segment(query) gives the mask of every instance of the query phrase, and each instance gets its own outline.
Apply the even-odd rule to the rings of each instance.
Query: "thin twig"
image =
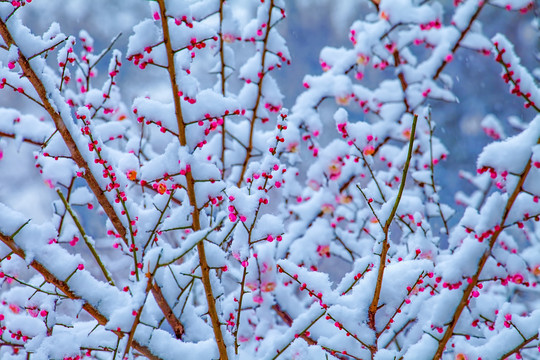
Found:
[[[114,282],[111,275],[104,265],[90,240],[86,234],[86,233],[78,218],[71,207],[61,191],[57,188],[56,191],[66,209],[71,216],[84,241],[108,282],[110,285],[115,286]]]
[[[97,321],[99,325],[105,326],[109,320],[96,308],[84,299],[77,295],[75,293],[66,282],[59,279],[42,264],[36,260],[32,260],[29,265],[42,275],[45,281],[53,285],[68,297],[73,300],[82,300],[83,302],[82,308]],[[20,257],[21,259],[26,260],[26,253],[15,242],[13,238],[0,232],[0,240],[13,251],[13,253]],[[134,340],[133,345],[134,348],[150,359],[155,360],[160,360],[160,358],[152,353],[150,349]],[[120,338],[121,338],[125,335],[120,331],[110,330]]]
[[[256,100],[252,112],[252,116],[250,122],[250,127],[248,145],[246,149],[246,155],[243,162],[242,167],[238,181],[236,186],[240,187],[241,183],[243,182],[243,178],[247,169],[247,166],[252,155],[253,147],[253,136],[255,125],[257,118],[258,110],[262,97],[262,93],[263,83],[265,72],[265,64],[268,40],[269,34],[271,29],[272,11],[274,7],[274,0],[271,0],[268,6],[268,12],[267,16],[268,18],[265,35],[262,41],[263,45],[261,53],[261,75],[257,85],[258,87]]]
[[[181,146],[187,146],[186,133],[185,124],[180,101],[178,85],[176,79],[176,68],[174,60],[174,53],[171,42],[165,4],[165,0],[157,0],[159,8],[163,33],[163,40],[165,45],[168,63],[167,68],[170,80],[175,112],[178,128],[178,139]],[[198,241],[197,247],[202,276],[202,280],[208,307],[208,313],[210,317],[215,338],[220,356],[220,360],[228,360],[227,350],[221,328],[221,324],[216,307],[216,300],[214,296],[210,279],[210,270],[206,256],[204,241]],[[194,232],[201,230],[199,209],[197,207],[197,203],[193,176],[190,170],[186,174],[187,192],[190,204],[193,208],[192,215],[192,227]]]
[[[31,66],[27,58],[19,51],[19,55],[18,62],[22,70],[24,76],[27,77],[41,99],[43,107],[45,108],[52,119],[57,129],[61,135],[73,158],[78,167],[84,169],[82,176],[85,180],[120,236],[125,239],[126,234],[126,230],[115,210],[112,205],[108,200],[82,154],[64,121],[73,123],[73,119],[68,119],[64,120],[60,114],[49,100],[51,97],[44,85]],[[0,34],[7,46],[17,45],[14,40],[5,22],[0,19]]]
[[[454,329],[458,322],[472,292],[478,283],[480,275],[488,259],[491,255],[492,249],[505,227],[505,224],[509,214],[518,196],[522,191],[523,185],[532,166],[532,158],[529,159],[518,181],[514,190],[508,199],[500,222],[496,228],[489,242],[488,247],[482,256],[477,266],[475,274],[471,277],[459,303],[454,311],[452,319],[445,330],[443,337],[439,341],[439,345],[433,359],[441,359],[445,348],[449,340],[452,338]],[[540,137],[536,143],[540,145]]]
[[[378,271],[377,280],[372,301],[369,307],[368,314],[368,326],[374,331],[376,331],[376,327],[375,316],[377,312],[382,286],[383,277],[386,263],[386,257],[390,246],[389,241],[389,232],[390,226],[397,211],[405,186],[408,170],[412,155],[418,115],[414,115],[411,132],[407,157],[403,170],[403,174],[397,196],[389,216],[386,221],[383,229],[385,238],[382,243],[382,247]],[[370,350],[373,358],[377,350],[377,346],[370,346]]]

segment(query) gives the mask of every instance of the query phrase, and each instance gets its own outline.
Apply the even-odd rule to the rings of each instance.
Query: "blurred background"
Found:
[[[479,124],[486,115],[493,114],[504,124],[507,136],[514,133],[506,118],[514,115],[527,124],[535,115],[534,110],[526,109],[518,98],[509,94],[508,87],[500,77],[501,69],[492,56],[486,56],[461,48],[445,71],[454,78],[454,92],[460,103],[432,103],[432,116],[437,125],[436,134],[450,151],[448,159],[436,169],[436,175],[443,188],[442,201],[454,206],[454,194],[459,190],[467,192],[472,190],[467,182],[458,176],[459,169],[475,172],[476,157],[490,140]],[[280,24],[280,30],[287,41],[292,58],[292,64],[274,73],[285,97],[284,106],[291,109],[298,94],[303,90],[302,79],[307,74],[320,74],[319,53],[323,47],[349,47],[348,30],[354,20],[362,18],[370,9],[363,0],[286,0],[288,19]],[[82,28],[94,37],[96,53],[107,47],[116,34],[122,34],[115,46],[125,54],[132,27],[149,14],[148,2],[143,0],[110,1],[106,0],[34,0],[19,11],[23,22],[37,34],[47,31],[52,20],[58,22],[65,34],[77,36]],[[33,169],[33,146],[6,139],[0,139],[0,200],[39,222],[45,221],[52,213],[51,202],[56,196],[52,188],[46,190],[37,173],[28,173],[28,169]],[[522,14],[488,6],[483,11],[479,19],[488,38],[501,31],[514,43],[516,52],[522,59],[522,63],[532,71],[538,64],[539,35],[536,3],[535,10]],[[124,101],[129,107],[134,97],[162,92],[165,86],[160,76],[152,70],[140,71],[125,60],[118,83],[123,92]],[[11,107],[40,116],[45,116],[38,107],[9,90],[1,90],[0,95],[0,107]],[[448,24],[453,12],[453,1],[441,1],[446,10],[443,23]],[[366,74],[363,84],[371,89],[376,86],[377,77]],[[228,0],[248,9],[252,9],[254,0]],[[363,115],[354,113],[351,121],[363,121]],[[328,110],[328,121],[332,124],[332,110]],[[100,66],[107,67],[108,59]]]

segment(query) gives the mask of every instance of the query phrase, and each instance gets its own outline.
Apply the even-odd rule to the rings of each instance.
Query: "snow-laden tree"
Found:
[[[287,19],[284,0],[149,0],[147,15],[133,27],[126,49],[120,49],[114,37],[109,45],[97,49],[89,28],[75,35],[64,34],[56,22],[39,35],[24,24],[22,15],[38,1],[0,1],[0,89],[12,100],[9,107],[0,108],[0,158],[5,162],[13,159],[10,171],[35,180],[30,191],[54,196],[51,216],[41,223],[16,210],[17,198],[5,196],[0,205],[0,358],[5,359],[380,359],[479,359],[538,358],[540,318],[537,283],[540,272],[540,115],[540,92],[531,71],[525,67],[505,34],[487,37],[478,19],[485,8],[501,8],[498,13],[519,12],[525,17],[536,8],[528,0],[456,1],[452,6],[433,1],[373,0],[360,4],[366,11],[350,26],[348,47],[325,47],[320,54],[321,71],[304,77],[304,88],[289,111],[283,107],[284,100],[275,71],[293,61],[279,28]],[[443,203],[437,173],[451,155],[437,122],[446,115],[435,106],[442,101],[459,105],[447,67],[461,50],[477,52],[478,62],[497,62],[512,94],[522,100],[526,114],[506,122],[491,114],[481,124],[493,141],[477,156],[477,173],[460,173],[475,190],[454,194],[464,211]],[[149,70],[158,84],[150,86],[135,78]],[[138,69],[129,73],[129,87],[122,83],[127,61]]]

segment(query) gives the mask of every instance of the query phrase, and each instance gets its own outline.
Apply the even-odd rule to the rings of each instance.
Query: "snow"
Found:
[[[467,238],[462,243],[460,247],[454,252],[453,256],[442,261],[436,266],[436,272],[442,276],[444,280],[450,283],[456,283],[462,280],[462,277],[469,277],[474,275],[478,262],[480,258],[486,250],[486,245],[477,241],[476,239]]]
[[[404,352],[403,359],[406,360],[410,360],[414,359],[419,360],[427,360],[431,359],[432,354],[434,354],[437,348],[438,342],[434,338],[427,334],[424,334],[419,342],[413,344]]]
[[[521,93],[526,95],[529,100],[534,104],[540,104],[540,92],[536,84],[535,80],[527,69],[521,65],[521,61],[514,51],[514,47],[505,36],[501,34],[497,34],[492,39],[493,44],[495,44],[495,49],[491,49],[497,56],[500,54],[501,59],[506,65],[512,73],[511,77],[514,81],[509,81],[510,91],[515,87],[512,82],[516,82]],[[503,69],[503,75],[505,72]]]
[[[537,142],[540,135],[540,117],[536,117],[529,125],[527,129],[518,135],[511,137],[503,141],[492,143],[486,146],[478,158],[477,167],[479,168],[488,167],[492,168],[498,172],[506,171],[510,173],[521,174],[531,156],[531,149]],[[512,157],[504,156],[512,152]]]
[[[41,121],[37,118],[31,115],[24,115],[13,109],[4,108],[0,108],[0,116],[4,119],[0,124],[0,131],[10,134],[16,135],[16,140],[19,141],[26,139],[38,142],[43,142],[54,132],[54,128],[47,122]]]
[[[124,56],[114,47],[97,51],[103,41],[78,28],[80,44],[54,24],[43,34],[35,34],[22,21],[31,7],[52,15],[55,4],[1,2],[0,11],[17,43],[1,50],[0,86],[8,91],[5,108],[0,108],[0,161],[6,162],[0,205],[0,330],[2,339],[23,345],[15,355],[12,345],[0,348],[1,359],[100,357],[108,350],[123,352],[138,311],[142,311],[133,339],[159,358],[213,359],[220,357],[206,295],[213,297],[229,358],[325,358],[343,350],[356,358],[395,359],[433,359],[442,333],[455,324],[443,358],[497,358],[524,344],[521,335],[532,338],[538,335],[537,291],[540,181],[540,116],[532,119],[539,93],[526,61],[518,57],[521,41],[515,46],[501,34],[488,41],[483,14],[470,24],[482,4],[467,0],[453,8],[439,2],[381,1],[360,7],[355,2],[329,1],[299,2],[301,17],[318,11],[346,26],[358,15],[341,47],[320,45],[319,70],[305,68],[305,90],[294,98],[295,76],[285,79],[275,71],[298,57],[298,51],[288,51],[287,42],[311,48],[328,23],[299,40],[286,36],[284,1],[165,1],[179,93],[172,93],[159,4],[152,1],[145,12],[118,11],[117,5],[106,4],[76,20],[92,25],[92,17],[98,17],[105,32],[121,23],[139,23],[128,31],[127,58],[136,65],[119,68]],[[451,119],[468,111],[461,87],[470,86],[463,63],[480,68],[474,53],[492,51],[514,93],[518,79],[525,110],[488,110],[497,115],[484,116],[485,91],[478,91],[478,122],[493,139],[481,152],[476,165],[482,174],[459,173],[472,186],[459,191],[456,197],[467,209],[443,203],[453,195],[447,186],[457,173],[453,164],[443,162],[450,150],[470,158],[472,153],[446,141],[469,143],[451,131]],[[26,106],[19,92],[40,99],[32,84],[20,73],[19,54],[32,58],[30,62],[68,133],[61,134],[41,107]],[[66,196],[98,257],[78,238],[83,236],[58,197],[45,202],[52,209],[40,224],[8,207],[38,207],[38,200],[57,189]],[[154,281],[185,330],[181,340],[176,338],[147,281]],[[414,114],[419,115],[407,181],[402,182]],[[212,294],[203,286],[198,245],[204,243]],[[34,269],[42,266],[69,290],[70,301]],[[498,6],[525,11],[526,1],[495,0]],[[108,218],[95,198],[104,195],[118,217]],[[378,276],[383,240],[389,245],[382,278]],[[374,322],[369,311],[377,284],[381,285]],[[439,101],[455,107],[459,96],[464,110],[440,112]],[[116,286],[106,282],[98,262],[111,273]],[[83,178],[95,177],[100,189],[91,190]],[[291,31],[305,24],[295,18],[288,22]],[[523,356],[535,357],[536,349],[523,349]],[[462,300],[469,301],[461,313],[454,313]],[[76,147],[81,154],[76,163],[70,158]],[[470,295],[464,289],[479,275]],[[101,325],[85,311],[94,308]],[[473,49],[462,62],[462,48]],[[122,340],[114,332],[118,327],[125,333]],[[127,233],[124,239],[117,232],[122,225]],[[405,187],[396,208],[399,186]],[[520,117],[508,117],[507,111],[519,112]],[[19,330],[30,339],[16,339]],[[387,219],[396,206],[395,219]]]
[[[273,359],[275,356],[274,348],[281,352],[283,350],[295,339],[295,334],[299,334],[308,329],[314,321],[324,315],[324,311],[320,309],[320,307],[314,304],[305,312],[297,318],[295,320],[291,326],[283,334],[271,334],[275,336],[268,337],[270,341],[264,341],[261,345],[259,351],[263,354],[262,359]]]
[[[180,357],[187,360],[193,360],[212,359],[218,357],[217,347],[213,338],[195,343],[185,342],[180,342],[175,339],[167,332],[158,329],[152,332],[148,347],[152,352],[154,354],[163,360],[176,359]]]
[[[155,46],[159,41],[160,37],[159,33],[159,29],[156,25],[153,20],[147,19],[140,22],[140,23],[133,27],[134,34],[130,36],[126,55],[129,56],[137,54],[143,54],[145,47],[150,46]]]

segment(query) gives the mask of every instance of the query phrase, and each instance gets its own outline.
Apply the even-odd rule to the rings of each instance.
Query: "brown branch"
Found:
[[[293,324],[293,320],[288,313],[281,309],[280,304],[275,304],[271,307],[289,327]],[[297,335],[310,345],[318,345],[318,343],[304,333]],[[347,357],[343,356],[340,354],[332,354],[332,352],[328,347],[321,346],[322,349],[329,353],[334,357],[343,360],[347,360]],[[349,354],[347,355],[350,357],[357,358]]]
[[[467,34],[470,30],[474,22],[479,15],[484,6],[489,2],[487,0],[485,1],[481,1],[477,9],[471,18],[466,28],[462,31],[460,36],[451,51],[453,55],[457,50],[461,44],[461,43]],[[449,62],[445,60],[440,66],[437,70],[433,78],[433,80],[439,79],[438,78],[443,70]]]
[[[116,213],[112,205],[108,200],[75,142],[62,117],[49,100],[49,96],[47,90],[38,76],[34,71],[26,57],[18,50],[18,62],[25,76],[33,86],[40,98],[44,107],[53,121],[58,131],[62,137],[71,154],[72,158],[79,167],[84,169],[83,177],[92,191],[116,230],[124,240],[126,235],[126,230],[120,219]],[[0,18],[0,33],[5,43],[8,47],[13,46],[17,46],[5,22]],[[66,119],[66,122],[72,122],[72,119]],[[54,104],[59,106],[61,104]]]
[[[162,293],[161,288],[155,282],[151,289],[153,295],[156,302],[163,313],[167,321],[173,330],[177,339],[181,339],[185,331],[183,324],[180,321],[175,315],[172,309],[169,305]]]
[[[41,146],[41,147],[44,146],[44,143],[25,138],[23,138],[22,142],[26,142],[34,145]],[[14,134],[10,134],[0,131],[0,137],[5,137],[15,139],[16,136]]]
[[[389,345],[396,339],[398,335],[402,332],[412,323],[416,322],[417,320],[418,319],[411,318],[401,327],[402,328],[394,332],[394,333],[387,343],[383,348],[388,348]]]
[[[532,159],[530,158],[526,165],[514,190],[506,204],[502,218],[498,228],[494,232],[490,240],[488,248],[482,256],[477,267],[477,271],[473,276],[468,284],[449,324],[442,338],[439,342],[439,345],[433,359],[441,359],[446,345],[453,335],[453,331],[463,311],[468,304],[468,300],[474,288],[477,286],[480,275],[488,259],[491,255],[491,251],[499,236],[503,230],[509,213],[517,197],[522,191],[523,185],[531,168],[531,163]],[[537,142],[540,143],[540,138]]]
[[[57,278],[43,265],[34,259],[29,265],[42,275],[45,281],[53,285],[70,299],[75,300],[80,300],[84,301],[82,308],[97,321],[99,325],[105,326],[108,322],[108,319],[97,309],[83,298],[74,293],[66,282]],[[0,240],[11,249],[11,251],[22,259],[26,261],[26,255],[23,249],[20,248],[11,237],[0,232]],[[133,347],[142,354],[148,358],[154,360],[160,360],[160,358],[154,355],[148,348],[133,340]],[[120,338],[124,337],[124,333],[120,331],[111,330],[114,334]]]
[[[279,305],[280,304],[274,304],[273,306],[272,304],[272,309],[277,313],[284,322],[286,324],[290,327],[292,325],[293,321],[293,320],[287,312],[283,311]],[[303,333],[299,335],[299,337],[306,341],[309,345],[317,345],[317,342],[309,337]]]
[[[498,46],[495,43],[495,48],[498,54],[496,60],[503,68],[505,72],[505,75],[502,76],[506,83],[510,82],[514,87],[511,91],[513,94],[515,90],[515,95],[524,99],[529,106],[534,108],[538,112],[540,112],[540,108],[530,99],[530,93],[523,93],[520,89],[520,84],[519,86],[520,79],[515,79],[513,75],[514,75],[514,71],[509,69],[510,64],[505,63],[502,57],[503,53],[504,53],[505,49],[500,50]],[[536,86],[533,85],[533,89],[537,90]],[[504,76],[506,75],[506,79]]]
[[[145,298],[136,314],[131,328],[128,334],[128,338],[126,346],[123,354],[122,359],[126,359],[130,349],[133,344],[134,335],[138,325],[140,324],[140,320],[143,310],[145,304],[147,299],[148,293],[150,292],[153,282],[153,277],[155,274],[155,269],[153,273],[146,273],[147,278],[147,282],[145,290]]]
[[[247,267],[243,267],[243,272],[242,279],[240,283],[240,295],[238,299],[238,307],[236,319],[236,325],[233,332],[235,349],[235,354],[238,354],[238,350],[239,346],[238,341],[238,332],[239,330],[242,311],[242,306],[245,292],[244,290],[247,273]]]
[[[538,338],[538,334],[535,335],[528,339],[524,339],[524,341],[513,349],[508,352],[500,357],[502,359],[506,359],[508,358],[515,353],[519,352],[522,349],[528,344],[534,340],[537,340]]]
[[[385,223],[383,230],[385,237],[382,243],[382,248],[380,256],[380,261],[378,271],[377,280],[372,301],[369,307],[368,314],[368,325],[376,334],[376,324],[375,317],[377,313],[385,267],[387,254],[390,246],[389,243],[389,232],[390,226],[396,213],[404,190],[409,166],[412,155],[417,121],[419,115],[414,115],[411,131],[410,139],[406,162],[403,169],[403,173],[401,182],[395,202],[390,214]],[[377,348],[376,346],[371,346],[370,350],[372,354],[372,358],[374,358]]]
[[[181,146],[187,146],[185,125],[180,100],[178,93],[179,89],[176,79],[176,72],[174,60],[174,52],[172,48],[170,37],[168,22],[164,0],[157,0],[159,6],[163,33],[163,39],[166,49],[168,63],[167,68],[170,80],[177,122],[179,131],[178,138]],[[210,280],[210,271],[205,252],[204,241],[199,241],[197,246],[202,276],[201,276],[205,292],[208,308],[208,313],[212,322],[212,326],[220,356],[220,360],[228,360],[227,350],[221,329],[221,325],[217,311],[216,304]],[[187,191],[190,204],[193,208],[192,215],[192,227],[195,232],[201,229],[194,185],[194,180],[191,172],[189,170],[186,174]]]
[[[219,18],[220,24],[219,34],[220,52],[221,70],[220,68],[221,86],[222,95],[225,96],[226,94],[226,89],[225,85],[226,77],[226,73],[225,75],[226,68],[224,52],[223,27],[224,6],[225,0],[220,0]],[[223,119],[221,139],[222,140],[221,149],[221,157],[222,169],[221,174],[223,180],[225,176],[225,153],[226,129],[225,125],[226,119],[224,115]]]
[[[390,328],[391,324],[395,322],[394,321],[395,317],[400,313],[401,313],[401,309],[406,303],[406,299],[402,300],[400,304],[394,311],[383,328],[380,332],[376,333],[376,338],[378,339],[386,330],[390,330]],[[420,284],[420,280],[422,280],[425,276],[422,271],[417,280],[415,282],[410,288],[407,293],[407,297],[405,298],[409,298],[415,289],[417,290],[416,286]],[[415,321],[414,319],[410,319],[407,323],[407,324],[411,322],[411,321]],[[405,327],[400,330],[401,331],[403,331]],[[396,334],[394,337],[397,336]]]
[[[274,1],[272,0],[269,5],[268,16],[268,20],[265,35],[263,41],[263,47],[261,57],[261,76],[258,83],[258,88],[256,101],[253,110],[252,117],[250,123],[249,141],[246,150],[246,156],[242,165],[242,169],[236,186],[240,187],[248,165],[249,161],[252,156],[253,146],[253,136],[255,124],[257,117],[257,113],[260,103],[262,96],[262,91],[263,81],[265,73],[265,60],[266,56],[268,39],[271,28],[271,18],[272,12],[274,5]]]
[[[410,111],[410,107],[408,102],[407,97],[406,91],[408,87],[408,84],[405,78],[403,71],[399,71],[397,76],[399,78],[403,93],[403,101],[406,108],[406,112],[409,113]],[[396,48],[393,52],[393,56],[396,69],[397,69],[401,62],[400,57],[399,51],[396,46]]]

